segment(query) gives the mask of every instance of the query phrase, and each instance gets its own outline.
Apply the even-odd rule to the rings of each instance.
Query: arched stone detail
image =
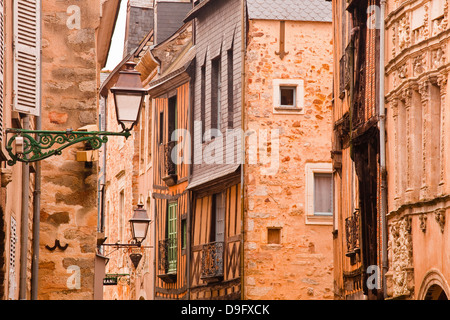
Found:
[[[445,293],[447,297],[450,297],[450,288],[445,278],[439,270],[435,269],[431,269],[425,275],[419,290],[418,295],[418,300],[425,300],[427,294],[430,288],[434,285],[436,285],[440,287]]]

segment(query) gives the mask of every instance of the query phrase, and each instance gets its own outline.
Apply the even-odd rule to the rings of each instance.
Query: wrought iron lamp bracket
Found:
[[[7,142],[6,149],[11,159],[7,161],[9,166],[13,166],[17,161],[27,163],[43,160],[55,155],[61,155],[63,149],[80,142],[84,142],[89,144],[92,150],[97,150],[108,141],[108,136],[122,136],[127,139],[131,134],[129,129],[121,132],[89,131],[74,131],[71,129],[64,131],[27,130],[22,129],[6,129],[6,134],[14,134]],[[23,137],[23,152],[19,153],[13,152],[13,143],[17,137]],[[53,147],[59,145],[59,147]]]

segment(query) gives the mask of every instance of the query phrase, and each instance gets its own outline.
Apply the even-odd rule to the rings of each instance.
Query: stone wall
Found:
[[[62,155],[42,161],[42,180],[39,279],[39,299],[93,299],[94,287],[94,265],[96,246],[97,208],[97,162],[90,166],[83,162],[76,162],[76,151],[85,149],[82,143],[64,150]],[[99,23],[100,7],[99,1],[77,1],[75,5],[79,8],[80,15],[73,16],[73,11],[68,10],[69,3],[55,0],[42,1],[42,130],[65,130],[70,127],[75,130],[83,126],[97,123],[97,107],[98,101],[97,88],[99,79],[96,52],[96,29]],[[48,250],[46,246],[53,247],[58,239],[62,247],[67,246],[65,250],[57,248],[53,251]],[[72,23],[72,19],[79,19],[79,25]]]
[[[268,145],[269,152],[274,152],[274,142],[270,140],[270,130],[278,129],[280,134],[279,147],[278,168],[269,174],[263,173],[261,164],[245,164],[246,203],[245,209],[244,298],[249,299],[332,299],[333,269],[331,216],[321,224],[306,224],[307,205],[306,200],[306,165],[319,163],[331,166],[330,152],[331,148],[332,48],[331,23],[286,21],[285,57],[281,59],[275,52],[279,52],[280,21],[250,20],[248,34],[249,40],[246,57],[246,130],[253,130],[259,138],[262,129],[268,130],[268,142],[258,146],[259,153]],[[304,90],[304,104],[302,110],[288,113],[278,112],[274,109],[274,80],[303,80]],[[281,237],[279,244],[268,241],[268,228],[278,229]],[[246,146],[246,163],[249,159],[249,147]]]

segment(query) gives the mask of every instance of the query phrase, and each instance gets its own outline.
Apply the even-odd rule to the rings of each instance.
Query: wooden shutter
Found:
[[[14,3],[14,100],[14,110],[38,116],[40,115],[40,53],[41,48],[40,33],[40,2],[37,0],[16,0]]]
[[[4,98],[4,0],[0,0],[0,144],[3,140],[3,118]]]

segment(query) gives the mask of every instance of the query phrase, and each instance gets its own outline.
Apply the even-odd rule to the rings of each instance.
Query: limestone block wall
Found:
[[[97,207],[97,163],[93,162],[92,166],[88,166],[83,162],[76,162],[76,151],[84,149],[84,144],[78,144],[63,151],[62,155],[42,161],[42,180],[39,276],[39,299],[93,299],[94,287],[94,263],[96,247]],[[96,52],[96,29],[99,23],[100,13],[100,1],[84,0],[75,2],[80,14],[76,16],[67,8],[73,4],[65,1],[49,0],[42,3],[42,130],[65,130],[70,127],[75,130],[85,125],[97,123],[98,85],[98,70]],[[58,239],[62,247],[68,244],[65,250],[57,248],[53,251],[47,250],[46,245],[53,247]],[[78,19],[79,25],[70,19]]]
[[[331,23],[285,21],[285,58],[275,53],[280,51],[280,21],[266,20],[250,20],[249,25],[246,58],[245,101],[245,129],[254,131],[260,139],[262,130],[268,130],[267,143],[258,144],[259,156],[264,149],[273,153],[275,145],[270,136],[270,130],[279,129],[279,147],[278,166],[274,172],[265,175],[261,169],[265,165],[249,163],[249,146],[246,147],[245,184],[246,185],[244,275],[244,298],[249,299],[332,299],[333,271],[332,240],[332,217],[321,224],[307,223],[307,199],[306,166],[318,164],[331,167],[330,151],[331,145],[332,53],[332,40]],[[282,113],[274,109],[274,80],[290,83],[286,80],[303,80],[304,103],[301,111]],[[280,233],[280,243],[271,244],[269,228],[278,229]]]

